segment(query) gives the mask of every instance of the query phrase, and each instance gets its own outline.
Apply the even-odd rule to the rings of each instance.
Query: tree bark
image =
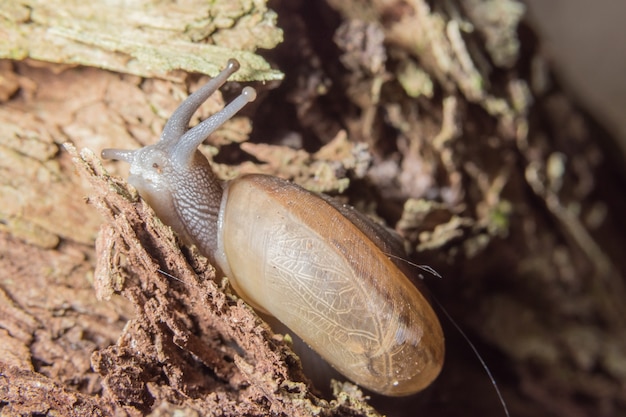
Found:
[[[286,75],[283,82],[256,83],[260,99],[212,137],[203,148],[224,180],[251,171],[286,177],[316,191],[330,193],[396,229],[411,247],[410,261],[434,267],[444,278],[423,277],[434,297],[467,332],[493,372],[513,416],[617,416],[626,409],[626,366],[624,260],[624,164],[612,151],[612,138],[565,94],[540,52],[540,40],[522,20],[524,7],[514,0],[431,2],[430,1],[270,1],[285,41],[262,56]],[[0,62],[0,403],[7,415],[58,413],[62,415],[134,415],[181,412],[208,415],[378,415],[376,410],[391,415],[504,415],[492,386],[468,346],[440,311],[447,340],[446,364],[440,377],[427,391],[405,399],[387,399],[359,391],[352,383],[333,384],[334,395],[322,394],[329,386],[313,387],[286,339],[276,334],[215,275],[211,266],[192,248],[184,247],[124,181],[127,168],[110,162],[103,167],[95,154],[104,148],[134,148],[155,142],[170,112],[206,78],[186,73],[187,67],[150,74],[115,66],[116,71],[31,60]],[[216,110],[224,100],[218,95],[199,111],[200,120]],[[264,76],[248,70],[247,81],[281,77],[261,64]],[[241,89],[227,86],[225,96]],[[146,45],[153,55],[159,43]]]

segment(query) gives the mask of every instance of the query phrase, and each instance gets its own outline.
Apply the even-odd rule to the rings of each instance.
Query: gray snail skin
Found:
[[[102,150],[102,158],[122,160],[130,164],[129,182],[150,205],[163,222],[171,226],[185,241],[195,244],[229,279],[237,293],[253,307],[278,319],[342,374],[354,382],[372,391],[389,396],[409,395],[424,389],[437,377],[443,364],[444,340],[440,324],[428,301],[390,258],[404,255],[388,234],[360,213],[325,196],[315,194],[285,180],[265,175],[244,175],[223,185],[214,174],[207,159],[196,149],[210,134],[257,96],[254,89],[246,86],[240,95],[222,110],[189,130],[188,125],[193,114],[206,99],[226,82],[227,78],[240,68],[237,61],[230,59],[225,69],[181,104],[168,121],[158,143],[134,151],[110,149]]]

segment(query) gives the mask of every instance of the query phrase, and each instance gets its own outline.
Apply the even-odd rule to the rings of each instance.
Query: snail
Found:
[[[167,122],[158,143],[136,150],[104,149],[102,158],[121,160],[130,164],[129,182],[150,205],[162,221],[172,227],[186,242],[193,243],[230,281],[237,294],[254,308],[278,319],[344,376],[367,389],[387,396],[403,396],[415,393],[430,385],[442,368],[444,352],[443,332],[436,315],[427,300],[392,258],[404,255],[391,234],[349,206],[340,204],[330,197],[313,193],[281,178],[257,174],[243,175],[223,185],[214,174],[208,160],[196,149],[209,135],[256,97],[256,90],[245,86],[239,96],[217,113],[190,129],[188,125],[193,114],[239,67],[239,63],[231,58],[224,70],[184,101]]]

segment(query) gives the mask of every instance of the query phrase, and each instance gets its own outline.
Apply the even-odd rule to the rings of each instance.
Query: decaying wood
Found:
[[[147,77],[181,79],[180,70],[216,75],[230,58],[237,58],[244,68],[233,79],[268,81],[282,79],[280,71],[273,70],[265,60],[254,52],[259,48],[271,49],[282,40],[282,31],[275,26],[276,14],[266,7],[265,1],[202,1],[170,2],[143,0],[122,4],[113,0],[88,2],[60,0],[3,0],[0,4],[0,58],[21,60],[26,58],[57,63],[90,66]]]
[[[271,63],[287,75],[282,85],[259,86],[259,99],[211,139],[202,150],[216,162],[218,176],[227,179],[245,172],[265,172],[294,180],[310,189],[336,194],[402,232],[413,252],[413,261],[434,266],[445,278],[427,281],[435,294],[480,345],[515,416],[613,416],[626,410],[626,358],[624,288],[626,232],[622,223],[624,166],[612,166],[603,141],[610,140],[560,89],[538,51],[537,39],[520,20],[524,9],[516,0],[416,2],[374,1],[274,2],[285,42],[266,55]],[[365,415],[372,412],[351,385],[337,386],[335,402],[316,396],[285,341],[273,335],[251,310],[230,294],[227,283],[213,281],[212,270],[191,248],[180,249],[175,238],[119,178],[125,175],[122,165],[108,164],[109,177],[91,153],[74,154],[80,176],[62,143],[97,151],[106,147],[135,149],[155,141],[176,104],[205,80],[179,71],[163,80],[46,63],[0,61],[0,402],[9,415],[23,413],[93,415],[192,412],[207,414]],[[503,415],[483,372],[451,328],[445,331],[450,344],[443,373],[430,390],[411,399],[373,402],[388,414],[458,415],[462,414]],[[197,114],[202,119],[224,104],[218,93]],[[225,96],[241,89],[226,86]]]

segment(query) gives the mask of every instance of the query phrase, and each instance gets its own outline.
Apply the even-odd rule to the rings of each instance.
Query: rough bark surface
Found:
[[[625,260],[626,232],[620,219],[626,211],[624,162],[611,157],[611,139],[564,94],[539,54],[539,41],[522,21],[523,7],[513,0],[428,2],[330,0],[326,2],[278,1],[271,3],[286,41],[264,57],[287,75],[281,84],[254,85],[261,91],[257,101],[207,141],[203,149],[224,180],[246,172],[265,172],[294,180],[312,190],[338,195],[364,212],[383,220],[403,235],[412,251],[411,261],[434,267],[444,279],[425,279],[435,296],[473,339],[495,375],[513,416],[615,416],[626,412]],[[441,315],[447,339],[446,365],[440,378],[422,394],[402,399],[366,398],[353,384],[334,384],[334,396],[323,397],[303,373],[287,339],[273,334],[258,316],[231,292],[227,281],[215,280],[212,267],[191,248],[184,247],[124,182],[127,166],[108,162],[106,171],[93,153],[105,148],[134,148],[155,142],[174,107],[207,78],[179,72],[175,81],[32,61],[0,61],[0,407],[2,415],[266,415],[378,415],[368,404],[389,415],[504,415],[492,387],[467,345]],[[197,121],[218,109],[224,101],[218,93],[198,112]],[[232,85],[223,89],[227,98],[242,89]]]
[[[147,77],[157,77],[180,81],[185,78],[181,71],[203,73],[215,76],[230,57],[238,59],[243,65],[243,70],[235,75],[234,79],[281,80],[283,73],[270,68],[269,64],[253,51],[259,48],[270,49],[282,41],[282,31],[275,26],[276,14],[267,8],[265,0],[240,1],[232,0],[168,2],[156,0],[139,0],[122,4],[116,0],[103,0],[88,2],[73,0],[1,0],[0,5],[0,58],[22,60],[26,58],[64,64],[90,66]]]

